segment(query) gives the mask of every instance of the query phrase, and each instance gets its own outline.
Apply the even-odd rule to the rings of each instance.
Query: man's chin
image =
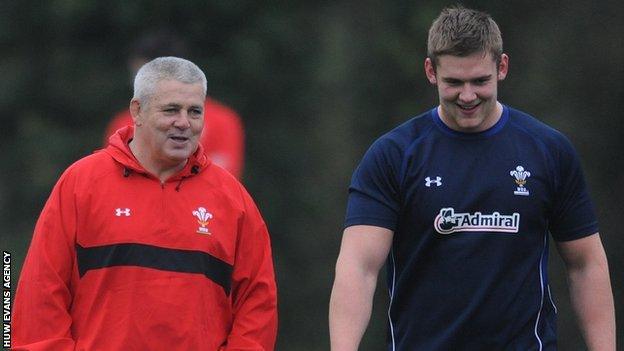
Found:
[[[482,131],[484,120],[481,118],[476,117],[463,117],[457,120],[456,119],[456,124],[460,131],[465,132],[478,132]]]
[[[187,148],[183,149],[169,150],[166,154],[166,158],[170,161],[174,163],[184,162],[194,153],[189,149],[191,148]]]

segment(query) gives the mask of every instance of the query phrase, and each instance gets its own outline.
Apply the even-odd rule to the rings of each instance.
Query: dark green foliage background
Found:
[[[2,249],[13,252],[15,282],[37,217],[55,181],[69,164],[100,146],[104,127],[111,114],[127,105],[131,95],[129,72],[125,69],[128,47],[142,31],[161,26],[173,27],[191,43],[191,60],[201,65],[208,77],[210,94],[235,108],[243,116],[248,137],[244,181],[260,207],[271,230],[280,292],[280,317],[279,350],[328,350],[327,307],[340,240],[347,188],[352,170],[375,137],[437,103],[435,89],[427,84],[422,70],[427,29],[446,1],[186,1],[4,0],[0,2],[0,165],[0,236]],[[490,12],[500,25],[511,61],[510,75],[500,86],[501,101],[533,114],[568,135],[578,149],[599,215],[602,235],[610,261],[618,316],[623,319],[624,238],[618,223],[622,220],[624,188],[623,128],[624,4],[614,1],[553,1],[467,1],[463,4]],[[550,274],[560,311],[560,349],[585,350],[571,313],[561,262],[553,251]],[[362,345],[363,350],[383,349],[387,292],[380,281],[373,319]],[[624,336],[621,325],[617,331],[621,340]]]

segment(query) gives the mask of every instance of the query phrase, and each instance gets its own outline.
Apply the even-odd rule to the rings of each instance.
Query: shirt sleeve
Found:
[[[226,344],[220,351],[233,350],[273,350],[277,333],[277,294],[269,235],[267,228],[256,206],[250,196],[244,191],[244,198],[246,211],[240,231],[232,277],[233,284],[232,289],[233,325]]]
[[[69,311],[72,302],[71,279],[75,269],[74,241],[76,224],[76,210],[71,182],[66,172],[55,186],[36,224],[33,237],[22,269],[15,297],[13,328],[13,349],[35,351],[42,350],[74,350],[75,344],[70,331],[72,320]]]
[[[386,140],[380,139],[374,143],[366,153],[353,175],[349,190],[345,227],[356,225],[372,225],[386,228],[395,231],[400,210],[400,184],[401,152],[397,146]]]
[[[568,139],[563,136],[558,155],[558,164],[559,166],[555,192],[555,200],[549,226],[550,231],[556,241],[566,241],[581,238],[598,232],[598,224],[592,202],[588,193],[587,187],[577,153]]]

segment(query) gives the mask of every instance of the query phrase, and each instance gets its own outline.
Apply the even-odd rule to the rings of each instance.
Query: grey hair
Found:
[[[134,94],[133,98],[145,104],[147,104],[154,92],[158,83],[167,80],[173,80],[189,84],[202,83],[204,95],[206,95],[207,89],[207,81],[204,73],[199,67],[190,61],[181,58],[169,56],[170,57],[159,57],[143,65],[138,71],[134,80]]]

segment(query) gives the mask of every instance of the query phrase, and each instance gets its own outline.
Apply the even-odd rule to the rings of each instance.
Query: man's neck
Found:
[[[149,153],[143,151],[146,149],[134,138],[129,143],[130,150],[141,166],[149,173],[153,175],[163,183],[172,176],[184,168],[188,161],[188,159],[178,164],[164,164],[158,160],[154,159]]]

